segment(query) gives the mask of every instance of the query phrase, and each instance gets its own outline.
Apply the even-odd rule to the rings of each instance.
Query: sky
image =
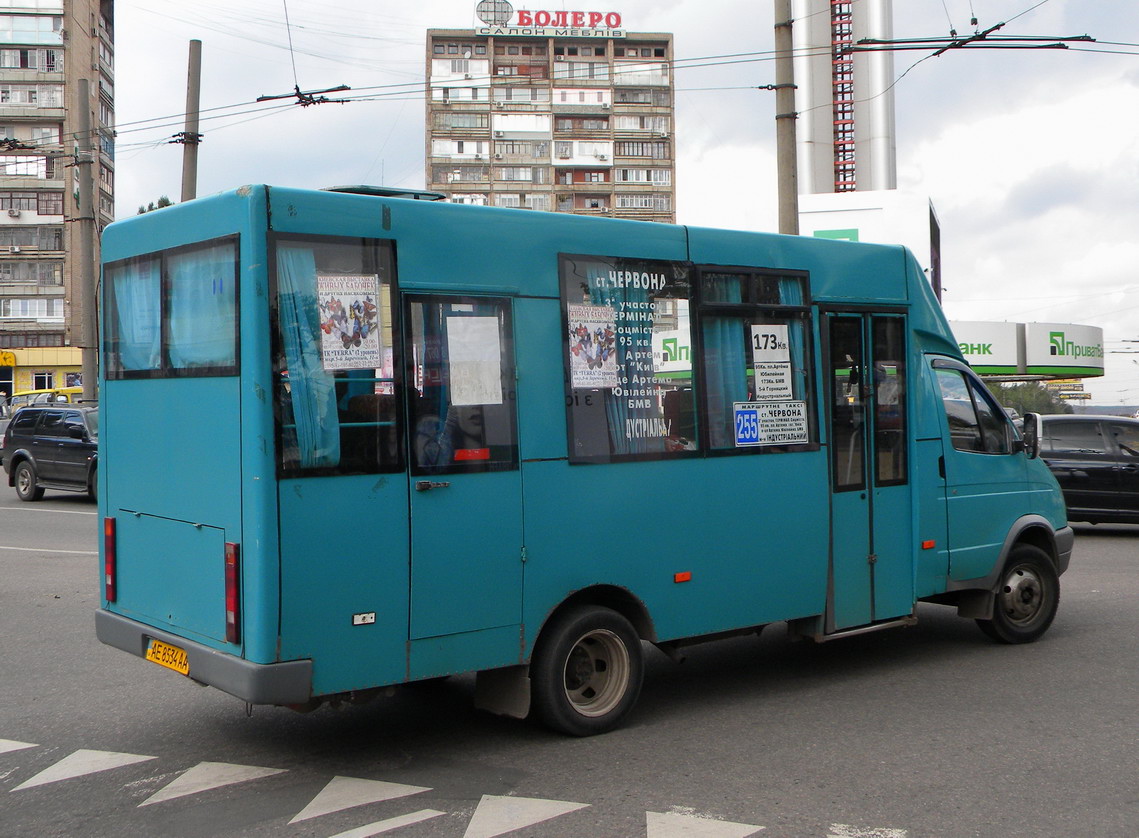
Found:
[[[1097,40],[1064,50],[958,49],[933,58],[926,52],[897,52],[894,59],[898,188],[930,196],[941,224],[944,307],[950,320],[1075,323],[1104,329],[1106,375],[1084,382],[1095,405],[1139,404],[1139,129],[1134,112],[1139,100],[1139,3],[1055,0],[894,0],[894,38],[959,36],[1004,23],[999,34],[1053,38],[1088,35]],[[115,0],[116,213],[122,219],[163,195],[179,201],[183,147],[171,141],[183,126],[189,40],[203,42],[198,194],[205,195],[253,182],[313,188],[364,183],[424,188],[424,46],[426,29],[476,27],[475,0],[339,0]],[[774,82],[773,43],[774,3],[769,0],[613,0],[603,3],[513,1],[514,8],[618,11],[629,31],[674,33],[676,97],[677,219],[681,224],[768,231],[777,229],[774,94],[759,88]],[[301,107],[289,98],[257,103],[258,98],[341,86],[352,90],[327,96],[351,101]]]

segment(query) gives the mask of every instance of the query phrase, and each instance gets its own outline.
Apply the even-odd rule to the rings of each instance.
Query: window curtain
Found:
[[[734,402],[747,402],[749,394],[747,372],[749,368],[744,320],[740,317],[721,317],[712,316],[703,319],[704,359],[709,425],[709,441],[712,448],[734,447]],[[712,275],[704,277],[702,290],[704,303],[741,303],[740,277],[720,277]]]
[[[802,319],[794,316],[789,318],[788,338],[792,368],[793,396],[799,400],[805,399],[807,394],[806,343],[805,327]],[[803,287],[801,279],[784,278],[779,280],[780,302],[785,305],[803,306]]]
[[[300,467],[307,468],[336,466],[340,460],[340,440],[334,375],[323,368],[320,350],[315,256],[310,248],[282,246],[277,249],[277,265],[280,332],[287,366],[288,400],[292,409]]]
[[[650,408],[629,408],[629,397],[619,397],[611,389],[604,394],[611,448],[613,454],[635,454],[664,451],[664,440],[641,437],[630,438],[626,431],[627,421],[631,419],[660,417],[661,413],[654,398],[650,400]],[[587,277],[593,304],[613,307],[617,328],[622,326],[621,303],[645,303],[649,301],[648,290],[633,287],[617,288],[606,287],[609,271],[608,265],[587,268]],[[634,342],[617,344],[617,359],[618,375],[627,379],[629,383],[618,386],[635,390],[649,389],[651,384],[633,384],[632,374],[643,367],[629,358],[630,352],[651,352],[651,324],[645,327],[643,336],[634,336]],[[624,328],[644,322],[639,320],[629,320]],[[637,396],[636,402],[641,404],[645,397]],[[652,371],[651,363],[647,369],[649,379]]]
[[[115,270],[110,279],[112,287],[115,312],[114,327],[117,355],[120,367],[125,370],[153,370],[161,367],[161,287],[159,262],[148,261],[135,261]]]
[[[236,363],[236,255],[234,245],[226,244],[170,256],[166,264],[170,275],[169,322],[169,360],[173,368],[214,367],[233,367]]]

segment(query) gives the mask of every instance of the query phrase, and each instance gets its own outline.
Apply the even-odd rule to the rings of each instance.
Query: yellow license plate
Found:
[[[151,638],[146,654],[146,659],[160,665],[178,672],[184,675],[188,675],[189,667],[187,654],[183,649]]]

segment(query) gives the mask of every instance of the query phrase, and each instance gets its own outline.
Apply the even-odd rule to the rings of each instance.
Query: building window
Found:
[[[6,284],[31,285],[49,287],[62,285],[62,262],[39,261],[0,261],[0,284]]]
[[[45,298],[41,297],[30,299],[0,299],[0,319],[63,319],[63,298]]]
[[[33,192],[0,192],[0,210],[9,210],[32,211],[36,210],[36,203],[37,193]]]
[[[62,225],[34,226],[15,225],[11,226],[0,226],[0,248],[19,248],[24,247],[42,250],[62,251]]]
[[[37,194],[37,201],[36,210],[39,215],[63,215],[63,192],[42,192]]]
[[[19,155],[11,155],[9,156],[0,156],[0,176],[15,177],[33,177],[43,179],[51,178],[54,173],[54,161],[46,157]]]
[[[10,332],[0,333],[0,348],[6,349],[19,348],[29,348],[60,347],[64,345],[63,333],[50,333],[38,331],[34,333],[14,333]]]
[[[54,372],[33,372],[33,389],[40,390],[54,389]]]

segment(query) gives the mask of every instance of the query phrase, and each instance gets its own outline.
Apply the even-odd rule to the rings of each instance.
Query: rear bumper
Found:
[[[301,660],[267,664],[255,663],[101,609],[96,612],[96,636],[102,643],[144,658],[151,638],[179,647],[186,651],[189,664],[189,677],[196,681],[219,689],[251,704],[289,705],[307,702],[311,698],[312,660]]]

